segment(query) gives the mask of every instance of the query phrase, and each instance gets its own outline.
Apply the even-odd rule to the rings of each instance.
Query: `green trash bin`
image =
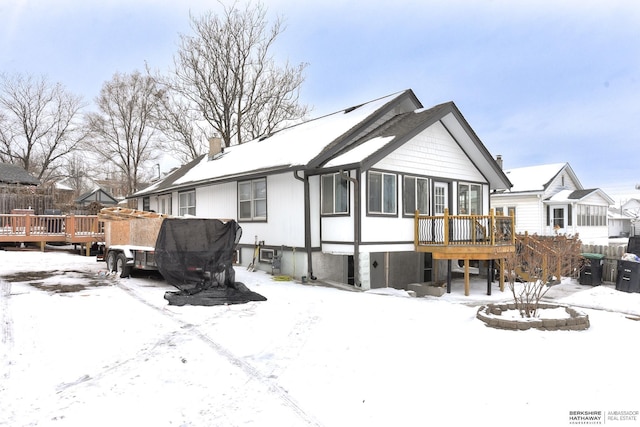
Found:
[[[605,255],[596,253],[581,253],[582,257],[586,259],[586,261],[580,271],[579,280],[579,284],[595,286],[602,284],[603,260]]]

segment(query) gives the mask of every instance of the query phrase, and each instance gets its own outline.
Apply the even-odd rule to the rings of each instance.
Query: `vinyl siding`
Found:
[[[442,178],[451,178],[462,181],[486,183],[486,180],[443,126],[439,122],[426,129],[376,164],[374,167],[386,170],[394,170],[400,172]]]

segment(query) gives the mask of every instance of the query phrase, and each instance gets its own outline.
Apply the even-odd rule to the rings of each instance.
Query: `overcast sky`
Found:
[[[388,0],[265,0],[270,16],[281,15],[287,23],[273,53],[279,60],[308,63],[301,101],[313,107],[312,118],[406,89],[412,89],[426,107],[453,100],[491,153],[503,155],[505,169],[568,161],[585,188],[602,188],[617,201],[622,197],[640,197],[634,185],[640,182],[640,0]],[[0,0],[0,71],[43,75],[92,102],[102,86],[116,72],[142,71],[146,63],[154,69],[166,70],[176,50],[180,33],[190,33],[189,14],[200,15],[206,10],[221,11],[221,5],[215,0]]]

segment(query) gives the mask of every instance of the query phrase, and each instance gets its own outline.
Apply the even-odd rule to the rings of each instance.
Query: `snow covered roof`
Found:
[[[204,155],[162,180],[136,193],[131,197],[136,197],[161,191],[165,189],[193,185],[200,183],[243,176],[250,174],[290,169],[300,169],[312,163],[320,163],[327,154],[341,142],[356,138],[365,125],[374,126],[376,118],[382,116],[392,105],[397,108],[404,103],[404,111],[410,111],[422,106],[410,89],[383,97],[366,103],[298,124],[242,144],[225,148],[223,153],[211,161],[208,155]]]
[[[208,155],[204,155],[158,182],[130,196],[135,197],[161,193],[217,181],[230,180],[283,171],[306,170],[315,173],[322,169],[351,166],[368,167],[377,159],[404,143],[419,131],[439,121],[444,125],[469,157],[487,178],[493,188],[509,188],[511,184],[501,169],[468,124],[453,102],[444,103],[425,110],[411,90],[407,90],[295,125],[254,140],[227,148],[212,160]]]
[[[609,196],[600,189],[596,188],[594,189],[568,190],[562,190],[545,200],[545,202],[562,203],[566,203],[579,201],[584,199],[588,196],[593,195],[597,195],[610,204],[612,204],[615,202]]]
[[[74,189],[70,186],[64,183],[59,181],[60,182],[56,182],[55,185],[56,190],[67,191],[74,191]]]
[[[453,102],[446,102],[427,109],[423,108],[397,115],[354,144],[346,148],[343,152],[327,162],[324,166],[329,167],[356,165],[366,169],[423,130],[437,122],[441,123],[455,140],[460,147],[488,180],[492,189],[506,189],[511,187],[511,183],[502,170],[472,129]]]
[[[560,171],[568,165],[567,163],[556,163],[550,164],[517,168],[505,170],[505,174],[513,185],[510,192],[524,192],[543,191],[546,187]]]

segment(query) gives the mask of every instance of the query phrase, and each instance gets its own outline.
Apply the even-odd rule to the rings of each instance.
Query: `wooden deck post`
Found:
[[[501,292],[504,292],[504,287],[505,267],[505,260],[506,259],[502,258],[500,260],[500,279],[499,277],[500,288]]]
[[[464,261],[464,292],[465,296],[469,296],[470,292],[470,285],[469,266],[470,264],[469,259],[465,258]]]

